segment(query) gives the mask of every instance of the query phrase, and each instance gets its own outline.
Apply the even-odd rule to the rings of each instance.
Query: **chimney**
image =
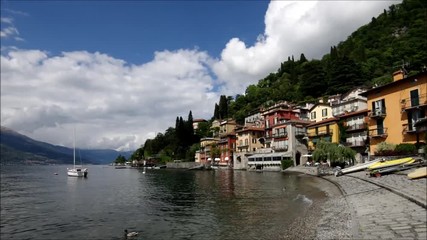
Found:
[[[399,70],[393,73],[393,81],[403,80],[401,79],[405,78],[405,74],[403,70]]]

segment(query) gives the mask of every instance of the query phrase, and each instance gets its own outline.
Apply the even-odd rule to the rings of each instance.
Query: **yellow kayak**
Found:
[[[416,160],[411,157],[407,157],[409,158],[404,158],[392,160],[384,161],[380,161],[369,166],[368,169],[369,170],[374,170],[383,168],[388,167],[395,166],[403,164],[409,164],[415,162],[415,161]]]
[[[408,178],[410,179],[414,179],[418,178],[425,177],[427,176],[427,167],[422,167],[420,168],[419,168],[409,173],[408,174]]]

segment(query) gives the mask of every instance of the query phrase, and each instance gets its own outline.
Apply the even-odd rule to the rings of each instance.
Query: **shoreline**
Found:
[[[427,191],[427,178],[410,180],[406,177],[407,171],[400,174],[391,174],[376,178],[367,176],[363,171],[336,177],[332,175],[320,176],[313,174],[313,169],[309,167],[295,167],[283,172],[292,172],[315,177],[321,181],[318,187],[328,195],[327,200],[312,209],[314,211],[307,212],[305,218],[312,220],[312,228],[304,238],[317,239],[373,239],[384,238],[397,239],[401,238],[422,239],[427,239],[426,205]]]

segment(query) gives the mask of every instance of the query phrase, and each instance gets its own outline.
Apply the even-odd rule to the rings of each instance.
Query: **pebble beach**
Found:
[[[391,174],[378,177],[371,177],[363,171],[353,173],[337,177],[329,175],[319,177],[319,186],[329,197],[323,202],[314,202],[311,207],[303,217],[295,220],[292,233],[287,233],[283,239],[309,239],[427,239],[427,178],[411,180],[406,177],[409,170],[395,174]],[[310,167],[295,167],[285,171],[299,172],[304,175],[311,172]]]

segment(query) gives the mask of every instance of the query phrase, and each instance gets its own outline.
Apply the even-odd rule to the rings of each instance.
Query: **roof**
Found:
[[[330,107],[330,105],[326,103],[317,103],[308,110],[311,111],[316,107],[319,106],[326,106]]]
[[[427,72],[421,72],[417,74],[400,80],[394,81],[385,85],[378,87],[373,88],[368,90],[367,91],[360,94],[362,96],[363,96],[367,97],[369,94],[392,87],[398,86],[403,83],[409,82],[419,77],[423,76],[427,77]]]
[[[313,123],[308,125],[307,127],[310,127],[324,124],[332,122],[338,121],[339,119],[335,117],[331,117],[333,118],[329,118],[318,122]]]
[[[236,132],[240,132],[253,131],[264,131],[264,128],[254,127],[250,126],[252,127],[245,127],[241,129],[237,130],[236,131]]]
[[[290,152],[276,152],[272,153],[269,153],[255,154],[247,158],[252,158],[269,157],[278,157],[282,156],[287,157],[291,157],[292,155],[292,153]]]
[[[203,119],[193,119],[193,122],[207,122],[207,120]]]
[[[361,110],[352,112],[344,113],[340,115],[339,115],[336,117],[342,118],[354,116],[359,115],[366,113],[370,112],[369,111],[368,109],[365,109]]]

